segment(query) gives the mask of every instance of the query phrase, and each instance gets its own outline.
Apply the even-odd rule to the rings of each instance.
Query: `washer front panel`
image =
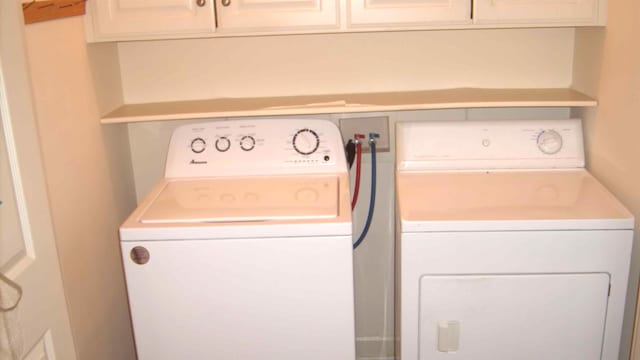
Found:
[[[261,238],[218,241],[211,240],[122,242],[122,252],[138,356],[140,360],[222,359],[262,360],[267,359],[292,360],[355,360],[353,289],[351,236],[336,237],[302,237],[265,239]],[[148,254],[148,261],[140,266],[129,255],[137,248],[144,248]]]

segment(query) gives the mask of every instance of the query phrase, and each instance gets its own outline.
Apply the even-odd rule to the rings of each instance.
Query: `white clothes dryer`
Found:
[[[333,123],[323,120],[260,119],[256,120],[217,121],[181,126],[174,131],[169,147],[165,175],[120,228],[123,260],[138,356],[139,360],[186,359],[240,359],[244,360],[355,359],[352,247],[352,228],[348,175],[340,133]]]
[[[633,233],[633,217],[584,167],[582,129],[580,120],[540,121],[447,121],[398,123],[396,130],[397,157],[396,172],[397,209],[396,264],[396,310],[397,354],[401,360],[589,360],[618,360]]]

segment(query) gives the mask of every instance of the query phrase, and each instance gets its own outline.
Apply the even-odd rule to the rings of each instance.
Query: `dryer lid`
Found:
[[[164,187],[139,218],[140,223],[210,223],[305,219],[326,219],[338,217],[338,178],[334,176],[303,176],[271,177],[253,176],[251,177],[236,177],[168,180]]]
[[[633,229],[633,216],[610,192],[585,170],[553,170],[549,171],[444,172],[399,173],[397,178],[399,214],[404,232],[439,231],[480,231],[624,229]]]

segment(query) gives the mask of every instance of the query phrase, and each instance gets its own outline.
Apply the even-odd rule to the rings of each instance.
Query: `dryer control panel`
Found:
[[[254,120],[237,120],[215,121],[184,125],[175,129],[170,142],[165,171],[165,176],[170,178],[183,177],[267,175],[347,172],[346,163],[341,135],[336,125],[328,120],[312,119],[256,119]]]
[[[584,155],[581,120],[577,119],[565,119],[563,120],[530,120],[460,121],[430,121],[398,123],[396,131],[397,157],[398,170],[447,170],[516,169],[584,168]]]

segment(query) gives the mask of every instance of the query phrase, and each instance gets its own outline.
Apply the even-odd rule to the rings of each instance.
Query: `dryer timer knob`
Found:
[[[544,130],[538,135],[537,140],[537,145],[541,152],[548,155],[552,155],[558,153],[562,148],[563,144],[563,140],[561,135],[555,130],[551,129],[548,130]]]

